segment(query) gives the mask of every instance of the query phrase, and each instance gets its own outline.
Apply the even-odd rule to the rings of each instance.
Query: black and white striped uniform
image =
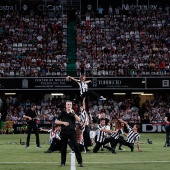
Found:
[[[118,143],[119,143],[119,147],[120,149],[122,145],[121,142],[123,139],[123,137],[119,135],[124,133],[122,129],[120,129],[118,130],[114,133],[111,133],[111,142],[110,143],[113,149],[115,149]],[[115,150],[114,151],[115,153]]]
[[[133,128],[129,126],[128,129],[128,133],[126,138],[126,142],[130,143],[134,143],[139,141],[140,135],[139,133],[135,133],[133,130]]]
[[[88,91],[88,83],[87,85],[86,81],[77,80],[77,82],[79,86],[80,91],[80,95],[81,95],[85,92]]]
[[[99,150],[101,146],[102,148],[102,145],[105,146],[105,144],[112,142],[111,141],[110,139],[112,138],[107,138],[105,137],[106,133],[107,132],[103,132],[102,129],[106,129],[106,128],[105,124],[104,126],[101,126],[100,123],[97,127],[96,134],[96,144],[94,148],[93,149],[93,153],[97,153]]]
[[[87,114],[85,110],[86,109],[82,109],[80,117],[82,125],[82,127],[85,123],[87,119]]]
[[[111,133],[111,137],[115,139],[119,139],[121,133],[122,134],[123,134],[123,130],[122,129],[118,130],[116,133]]]
[[[96,137],[97,137],[96,141],[100,143],[104,142],[105,138],[106,132],[103,132],[101,129],[105,128],[106,130],[106,126],[101,126],[100,123],[97,127],[96,133]]]

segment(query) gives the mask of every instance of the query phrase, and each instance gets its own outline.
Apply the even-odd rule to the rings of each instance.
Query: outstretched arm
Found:
[[[92,83],[92,80],[87,80],[86,83]]]
[[[40,128],[39,127],[40,131],[49,132],[49,130],[47,129]]]
[[[117,133],[117,131],[113,130],[115,131],[111,130],[110,130],[103,128],[100,130],[107,133]]]
[[[77,79],[76,79],[70,76],[67,76],[66,79],[70,79],[77,82],[79,80]]]

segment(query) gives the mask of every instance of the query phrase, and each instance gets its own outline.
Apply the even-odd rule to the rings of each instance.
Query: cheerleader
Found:
[[[61,126],[56,126],[54,123],[52,126],[52,129],[48,130],[49,129],[44,129],[40,128],[40,131],[49,132],[50,132],[50,136],[49,140],[50,146],[47,151],[44,152],[47,153],[52,153],[54,151],[61,150],[61,140],[60,136]]]

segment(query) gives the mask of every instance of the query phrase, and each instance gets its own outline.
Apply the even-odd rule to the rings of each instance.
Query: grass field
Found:
[[[91,151],[87,153],[82,153],[83,159],[83,163],[84,167],[79,167],[76,161],[76,169],[93,170],[105,170],[103,169],[112,170],[145,170],[169,170],[170,166],[170,147],[164,147],[165,141],[165,133],[157,133],[153,134],[141,134],[140,142],[143,152],[138,152],[136,146],[134,152],[130,152],[130,149],[125,146],[123,148],[126,150],[122,151],[116,150],[117,154],[113,154],[107,150],[101,151],[95,154],[91,152],[93,147],[89,148]],[[68,147],[67,162],[65,167],[59,167],[60,163],[60,153],[56,152],[48,154],[43,152],[49,147],[48,140],[49,134],[40,134],[40,137],[42,149],[37,149],[35,143],[35,136],[33,133],[31,136],[30,148],[25,150],[25,145],[20,145],[20,139],[25,142],[26,138],[26,134],[7,134],[5,135],[0,135],[0,170],[56,170],[60,169],[65,170],[71,169],[71,157],[69,148]],[[148,137],[154,144],[148,144],[147,141]]]

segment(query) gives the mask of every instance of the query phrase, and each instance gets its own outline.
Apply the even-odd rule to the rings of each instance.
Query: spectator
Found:
[[[104,16],[103,15],[104,10],[100,5],[97,10],[98,14],[99,19],[100,18]]]
[[[113,16],[113,9],[111,5],[110,5],[108,9],[108,15],[111,19]]]

